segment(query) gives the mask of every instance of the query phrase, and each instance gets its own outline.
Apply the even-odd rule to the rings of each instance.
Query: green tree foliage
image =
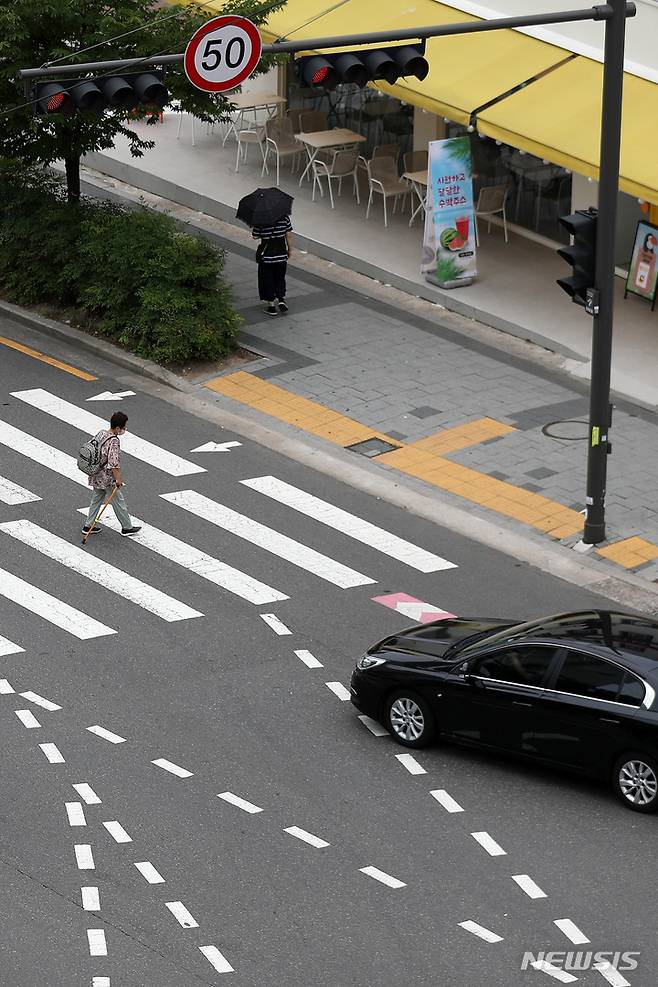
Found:
[[[140,156],[153,145],[127,126],[126,113],[107,111],[101,116],[78,112],[70,119],[58,114],[38,116],[31,106],[13,109],[26,101],[23,83],[18,78],[18,69],[36,67],[53,62],[67,64],[181,52],[196,29],[211,17],[223,12],[245,16],[262,25],[271,11],[284,5],[285,0],[237,0],[222,10],[217,3],[156,6],[153,0],[0,0],[0,156],[46,165],[58,160],[66,161],[69,200],[79,198],[79,161],[84,154],[110,148],[119,134],[128,139],[132,155]],[[173,99],[179,102],[184,110],[207,122],[227,116],[230,109],[230,99],[206,95],[189,84],[180,65],[167,67],[166,82]],[[266,71],[274,63],[272,58],[264,57],[257,72]],[[91,51],[82,51],[106,41]]]

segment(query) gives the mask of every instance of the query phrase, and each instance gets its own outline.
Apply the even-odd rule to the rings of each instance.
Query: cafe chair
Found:
[[[408,183],[399,177],[396,162],[390,157],[383,157],[366,162],[369,186],[369,195],[366,216],[368,220],[374,194],[380,194],[383,200],[384,218],[385,228],[388,224],[387,199],[393,197],[394,201],[393,213],[396,212],[399,197],[402,196],[402,207],[403,209],[406,196],[410,194],[410,187]]]
[[[326,112],[317,110],[308,110],[299,114],[299,132],[304,133],[314,133],[324,131],[330,129],[328,125],[328,116]]]
[[[334,201],[332,187],[332,180],[338,180],[339,186],[338,191],[340,196],[342,188],[342,179],[352,177],[354,192],[359,205],[360,200],[357,176],[357,150],[348,149],[335,151],[330,165],[323,161],[316,158],[313,162],[313,188],[312,199],[315,199],[316,183],[320,190],[320,194],[323,195],[321,179],[326,177],[332,209],[334,209]]]
[[[494,186],[486,186],[480,189],[475,209],[475,223],[476,243],[479,247],[479,235],[478,218],[488,219],[488,228],[487,232],[491,232],[491,216],[502,215],[505,243],[509,242],[508,237],[506,211],[506,201],[509,189],[507,185],[498,185]]]
[[[239,171],[240,160],[246,163],[249,145],[258,144],[263,161],[263,171],[269,172],[266,159],[265,146],[266,134],[265,127],[255,127],[249,130],[245,129],[236,131],[237,141],[236,172]]]
[[[395,143],[377,145],[373,150],[371,160],[388,157],[393,159],[397,170],[399,160],[400,150],[400,146]]]
[[[403,159],[404,172],[411,173],[422,171],[427,171],[428,167],[428,150],[421,149],[404,153]]]
[[[267,169],[267,165],[270,152],[276,156],[276,185],[279,186],[280,174],[280,162],[282,158],[291,158],[291,167],[294,171],[296,163],[303,151],[303,146],[295,139],[291,120],[284,118],[275,118],[265,121],[265,152],[261,176]]]

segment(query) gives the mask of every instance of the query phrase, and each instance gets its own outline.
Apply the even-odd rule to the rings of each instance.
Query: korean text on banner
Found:
[[[472,283],[476,275],[475,219],[473,199],[471,154],[469,138],[464,137],[429,142],[428,187],[423,252],[421,270],[427,281],[445,288],[460,287]]]

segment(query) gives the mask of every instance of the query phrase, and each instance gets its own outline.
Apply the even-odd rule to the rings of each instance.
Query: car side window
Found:
[[[553,689],[561,692],[609,701],[616,701],[626,673],[624,669],[617,665],[593,655],[570,650],[567,654]]]
[[[645,686],[636,676],[629,672],[626,672],[616,701],[638,707],[641,705],[645,695]]]
[[[512,683],[533,686],[541,686],[552,660],[559,649],[555,647],[535,645],[520,646],[501,650],[487,656],[476,663],[472,671],[475,676]]]

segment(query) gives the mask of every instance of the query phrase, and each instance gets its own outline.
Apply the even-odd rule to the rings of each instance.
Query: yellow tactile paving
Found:
[[[597,549],[598,554],[628,569],[633,568],[658,559],[658,546],[638,536],[634,536],[614,543],[601,549]]]
[[[556,538],[563,538],[581,531],[584,519],[579,513],[547,498],[444,458],[444,454],[515,431],[513,427],[489,418],[483,418],[406,445],[377,457],[377,461],[506,516],[523,522]],[[375,437],[400,445],[387,436],[311,400],[300,396],[243,371],[239,371],[207,382],[206,387],[343,447]]]
[[[93,375],[72,366],[64,362],[48,356],[39,351],[8,338],[0,336],[0,344],[6,346],[54,367],[76,376],[81,379],[88,381],[97,380],[97,377]]]
[[[409,447],[439,455],[444,455],[516,431],[514,427],[487,417],[444,430],[436,434],[409,444]]]

